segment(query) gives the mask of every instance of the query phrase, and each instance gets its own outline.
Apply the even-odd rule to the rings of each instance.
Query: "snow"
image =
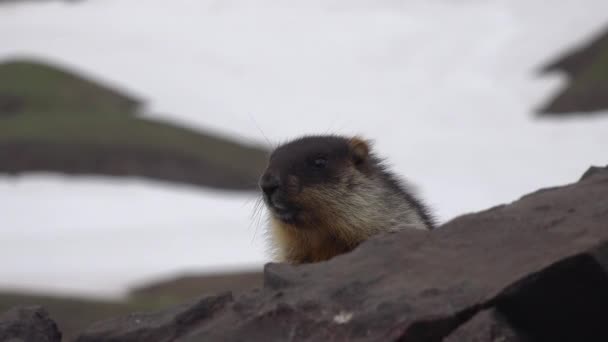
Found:
[[[212,191],[152,182],[81,177],[71,179],[48,175],[36,175],[13,181],[5,179],[0,185],[3,206],[0,247],[0,287],[15,289],[24,287],[31,290],[41,290],[82,295],[111,296],[123,294],[127,287],[181,271],[198,270],[212,271],[259,267],[265,261],[262,216],[254,214],[255,194],[247,195]]]
[[[216,131],[246,141],[277,143],[301,134],[330,132],[362,135],[374,139],[377,150],[391,161],[395,171],[411,180],[444,221],[457,215],[511,201],[535,189],[575,181],[590,164],[606,165],[608,118],[600,116],[563,120],[537,120],[531,113],[563,85],[562,76],[538,77],[538,68],[596,33],[608,22],[608,2],[603,0],[549,2],[537,0],[401,0],[214,1],[106,0],[68,4],[57,2],[0,7],[0,60],[30,55],[68,66],[148,100],[147,115]],[[127,287],[146,279],[192,269],[202,270],[260,266],[265,260],[262,225],[252,224],[252,195],[221,193],[145,181],[39,175],[22,178],[0,178],[0,286],[109,296],[123,293]]]

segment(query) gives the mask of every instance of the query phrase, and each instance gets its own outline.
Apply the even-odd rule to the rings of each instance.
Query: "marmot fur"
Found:
[[[351,138],[331,135],[321,136],[306,136],[279,146],[272,152],[268,165],[259,182],[270,216],[269,238],[276,260],[297,264],[322,261],[352,250],[363,241],[376,234],[384,232],[393,232],[411,228],[429,230],[435,227],[434,221],[427,208],[411,191],[406,184],[395,176],[371,150],[369,142],[357,137]]]

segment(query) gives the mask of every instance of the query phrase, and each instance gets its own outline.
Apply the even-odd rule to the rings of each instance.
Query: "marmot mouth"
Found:
[[[274,216],[284,222],[290,224],[296,223],[297,213],[298,215],[299,209],[292,205],[286,203],[282,201],[273,200],[271,201],[267,201],[267,204]]]
[[[297,212],[293,211],[285,211],[283,212],[275,211],[275,216],[282,221],[288,224],[295,224],[296,220]]]

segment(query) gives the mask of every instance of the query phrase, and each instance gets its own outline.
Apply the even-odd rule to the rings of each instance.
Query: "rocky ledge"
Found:
[[[41,342],[57,342],[61,340],[61,334],[56,324],[49,317],[47,312],[42,308],[38,306],[27,306],[12,309],[0,315],[0,341],[17,342],[28,342],[32,341]]]
[[[607,309],[608,305],[608,168],[592,168],[575,184],[537,191],[511,203],[457,218],[433,232],[407,231],[373,238],[352,252],[321,263],[298,266],[267,264],[264,274],[264,287],[235,297],[228,293],[204,297],[192,302],[157,312],[133,314],[96,323],[75,338],[79,342],[113,341],[445,341],[608,341]],[[15,320],[14,314],[0,317],[0,336],[11,336],[6,320]],[[54,331],[49,331],[48,341],[53,341]]]

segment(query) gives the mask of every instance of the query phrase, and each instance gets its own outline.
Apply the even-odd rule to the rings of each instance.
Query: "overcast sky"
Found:
[[[70,67],[147,100],[146,115],[207,129],[241,140],[264,144],[263,134],[274,144],[307,133],[361,134],[374,140],[377,152],[388,159],[396,172],[417,185],[422,196],[435,208],[441,220],[513,200],[536,189],[575,181],[590,164],[607,164],[608,116],[563,120],[533,120],[532,112],[564,84],[562,76],[537,77],[536,70],[608,25],[608,0],[571,1],[503,0],[348,1],[259,1],[194,1],[106,0],[80,2],[74,5],[57,2],[0,7],[0,60],[23,56],[39,58]],[[253,194],[228,194],[141,180],[116,180],[41,175],[16,179],[0,177],[0,285],[87,294],[114,295],[139,282],[184,271],[261,266],[268,257],[264,254],[263,225],[252,222]]]

